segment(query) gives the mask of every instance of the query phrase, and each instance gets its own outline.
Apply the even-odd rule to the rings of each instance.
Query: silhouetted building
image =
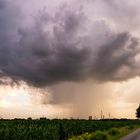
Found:
[[[92,120],[92,116],[89,116],[89,120]]]

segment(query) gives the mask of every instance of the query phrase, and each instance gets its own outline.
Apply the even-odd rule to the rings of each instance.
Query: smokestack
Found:
[[[101,112],[101,120],[103,118],[102,113],[102,109]]]

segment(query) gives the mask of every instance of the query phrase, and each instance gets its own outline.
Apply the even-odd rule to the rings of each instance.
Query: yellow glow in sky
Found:
[[[49,103],[49,100],[50,99],[45,99],[48,100],[47,104],[42,104],[42,98],[46,98],[50,97],[53,98],[50,96],[43,96],[43,94],[37,93],[28,93],[34,90],[26,90],[26,88],[21,88],[23,87],[18,88],[14,88],[7,86],[1,86],[0,89],[0,111],[1,117],[9,118],[20,117],[35,117],[33,118],[44,116],[52,118],[60,117],[61,118],[70,117],[72,116],[82,118],[82,117],[87,118],[85,117],[91,115],[95,116],[100,117],[100,110],[103,110],[104,115],[108,118],[108,113],[110,112],[113,118],[135,118],[135,110],[137,107],[140,101],[139,90],[140,92],[140,85],[139,87],[140,78],[136,78],[125,82],[116,83],[100,84],[98,84],[93,87],[93,83],[91,81],[86,83],[82,83],[82,87],[75,85],[75,90],[76,92],[74,96],[72,101],[71,101],[67,104],[54,104]],[[85,108],[82,112],[81,109],[80,111],[81,107]],[[65,93],[66,97],[69,93]],[[85,84],[85,88],[81,88],[84,86]],[[84,110],[88,110],[89,111],[84,111]],[[76,93],[79,92],[78,94]],[[52,93],[47,93],[50,94]]]

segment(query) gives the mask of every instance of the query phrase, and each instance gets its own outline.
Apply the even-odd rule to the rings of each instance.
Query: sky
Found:
[[[37,118],[41,117],[54,118],[88,118],[89,115],[100,119],[101,109],[105,118],[130,118],[135,118],[135,111],[140,102],[140,98],[139,94],[140,90],[140,48],[139,44],[140,34],[140,19],[139,15],[140,11],[140,2],[137,0],[78,0],[42,0],[38,1],[32,0],[0,0],[0,118],[26,118],[30,117]]]

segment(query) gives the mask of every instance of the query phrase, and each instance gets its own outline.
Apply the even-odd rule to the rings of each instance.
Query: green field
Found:
[[[102,132],[108,133],[112,135],[118,131],[115,129],[122,129],[122,131],[125,131],[126,126],[131,132],[131,127],[136,125],[140,125],[140,121],[138,120],[112,120],[66,120],[68,119],[62,120],[57,119],[51,120],[43,118],[42,119],[34,120],[30,119],[26,120],[22,119],[6,120],[0,120],[0,140],[61,140],[76,139],[77,137],[78,136],[87,134],[90,135],[94,133],[94,134]]]

